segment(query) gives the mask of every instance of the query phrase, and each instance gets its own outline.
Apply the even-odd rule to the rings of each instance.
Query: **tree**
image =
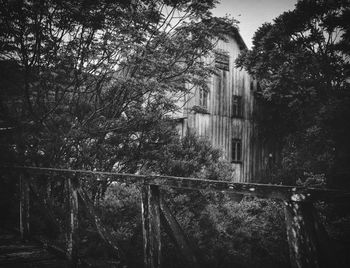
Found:
[[[11,133],[2,139],[3,149],[12,157],[2,160],[24,164],[62,167],[111,170],[117,162],[123,171],[135,172],[139,167],[141,157],[146,149],[155,150],[163,147],[173,130],[171,120],[166,120],[166,115],[176,110],[175,101],[190,90],[184,84],[205,87],[206,78],[212,73],[211,67],[199,59],[211,52],[217,38],[223,38],[224,33],[235,26],[231,20],[212,17],[210,10],[215,4],[214,0],[198,1],[139,0],[135,1],[9,1],[2,0],[0,15],[1,28],[0,45],[1,75],[1,122]]]
[[[294,10],[286,12],[275,19],[273,23],[266,23],[257,30],[254,37],[252,50],[243,52],[237,61],[237,65],[244,68],[260,81],[256,94],[262,103],[263,111],[258,119],[261,131],[267,136],[278,136],[283,146],[282,168],[295,172],[288,174],[293,176],[294,181],[305,172],[324,173],[330,178],[340,177],[350,173],[347,164],[350,159],[350,144],[348,139],[350,118],[349,63],[350,49],[349,45],[350,29],[346,19],[350,13],[350,6],[348,1],[337,0],[335,1],[298,1]]]

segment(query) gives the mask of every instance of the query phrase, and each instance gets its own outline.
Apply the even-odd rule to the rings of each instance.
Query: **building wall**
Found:
[[[236,68],[234,62],[240,52],[240,48],[238,42],[233,37],[229,37],[227,42],[219,41],[216,48],[217,51],[226,52],[229,56],[229,66],[228,70],[219,69],[217,75],[213,75],[209,82],[209,92],[208,103],[206,111],[195,109],[192,108],[200,105],[200,94],[198,89],[194,89],[191,93],[186,96],[183,111],[183,118],[180,128],[182,134],[186,134],[186,129],[193,131],[200,137],[204,137],[210,140],[213,146],[222,150],[224,159],[231,161],[232,147],[232,139],[240,139],[242,144],[242,158],[240,162],[231,162],[235,169],[233,180],[237,182],[249,182],[264,168],[266,160],[264,147],[254,133],[253,111],[254,107],[254,99],[252,87],[256,84],[246,71]],[[241,96],[242,104],[242,116],[238,118],[233,115],[233,107],[232,103],[234,95]],[[215,59],[207,59],[213,61]]]

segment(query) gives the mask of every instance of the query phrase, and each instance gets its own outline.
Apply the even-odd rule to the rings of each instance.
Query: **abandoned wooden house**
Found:
[[[217,71],[208,82],[209,90],[198,89],[194,89],[184,97],[181,111],[177,116],[179,133],[183,136],[190,130],[200,137],[209,139],[214,147],[222,149],[223,154],[223,158],[231,162],[235,170],[233,177],[235,182],[249,182],[254,180],[262,171],[267,169],[271,160],[272,154],[266,150],[257,135],[253,117],[253,113],[255,104],[253,90],[257,85],[256,81],[244,70],[235,67],[235,60],[239,54],[246,46],[238,30],[234,30],[230,36],[228,36],[226,41],[220,40],[217,44],[213,56],[211,60],[215,66]]]

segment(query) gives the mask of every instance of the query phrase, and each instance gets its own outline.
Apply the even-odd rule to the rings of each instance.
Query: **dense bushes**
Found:
[[[193,245],[200,263],[201,267],[230,267],[234,265],[238,267],[284,267],[288,265],[288,256],[283,211],[280,203],[252,198],[244,198],[234,195],[201,191],[162,189],[163,195],[168,206]],[[230,164],[220,159],[220,151],[216,150],[205,140],[199,139],[192,133],[182,139],[174,139],[164,151],[160,152],[159,158],[145,165],[141,172],[177,176],[184,176],[218,180],[230,180],[233,170]],[[136,267],[142,263],[142,245],[139,190],[136,186],[114,183],[108,187],[104,197],[99,204],[104,223],[114,228],[116,236],[122,245],[126,262],[129,267]],[[163,259],[165,267],[183,267],[182,259],[168,235],[164,231],[163,236]]]
[[[286,237],[283,206],[280,202],[249,197],[226,193],[162,188],[162,194],[172,213],[191,242],[200,263],[200,267],[289,267],[288,248]],[[129,267],[141,267],[143,260],[140,196],[140,187],[133,184],[110,182],[95,178],[84,178],[83,190],[95,205],[97,216],[101,218],[102,226],[120,250],[119,254],[101,238],[101,234],[84,204],[79,205],[79,252],[83,263],[87,261],[91,264],[113,262]],[[182,139],[174,138],[169,146],[150,162],[144,165],[140,172],[166,175],[183,176],[219,180],[229,180],[233,171],[230,164],[220,159],[220,152],[210,146],[208,142],[190,135]],[[36,180],[40,195],[38,199],[47,200],[47,194],[50,194],[54,213],[62,230],[58,233],[54,225],[50,226],[41,208],[35,205],[32,210],[33,231],[54,239],[62,246],[64,241],[65,209],[63,202],[65,198],[64,180],[56,178],[47,184],[43,177]],[[350,237],[350,231],[346,227],[349,222],[349,215],[345,213],[346,207],[337,207],[319,203],[317,207],[328,230],[334,241],[346,243],[346,237]],[[164,266],[171,268],[184,267],[183,258],[173,243],[169,235],[162,228],[162,255]],[[309,173],[306,181],[299,180],[300,185],[309,186],[324,185],[324,177]],[[345,256],[346,245],[337,244],[336,251],[339,255]],[[342,258],[343,264],[348,261]],[[50,193],[46,191],[50,185]]]
[[[168,205],[192,243],[202,267],[262,267],[288,267],[288,249],[286,238],[283,210],[280,203],[253,198],[244,198],[239,202],[235,201],[236,197],[228,194],[181,190],[163,190]],[[113,184],[108,188],[104,201],[100,203],[103,214],[103,221],[108,225],[114,227],[115,233],[124,247],[125,256],[130,259],[125,261],[132,267],[136,267],[142,263],[141,230],[140,222],[139,195],[134,186],[127,186],[123,184]],[[165,267],[182,267],[181,257],[169,238],[164,232],[163,243],[163,254]]]

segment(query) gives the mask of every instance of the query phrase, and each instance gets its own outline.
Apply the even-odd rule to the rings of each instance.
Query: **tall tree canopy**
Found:
[[[168,143],[172,133],[171,122],[166,120],[166,115],[176,110],[176,101],[190,90],[186,85],[206,87],[206,78],[212,73],[212,68],[200,59],[211,51],[217,39],[223,38],[225,33],[236,26],[233,20],[213,17],[210,11],[216,4],[213,0],[200,1],[194,0],[171,1],[167,0],[63,1],[11,1],[1,0],[0,21],[1,101],[2,147],[7,153],[7,160],[39,165],[84,168],[112,169],[117,163],[132,172],[139,167],[143,158]]]
[[[349,131],[350,127],[350,93],[349,89],[350,69],[350,25],[348,21],[350,14],[350,3],[346,0],[322,1],[312,1],[304,0],[297,3],[293,11],[286,12],[275,19],[273,23],[267,23],[261,26],[255,34],[252,49],[241,54],[237,62],[238,66],[246,68],[250,74],[259,80],[259,86],[256,92],[262,103],[261,113],[257,117],[260,124],[260,129],[269,137],[278,137],[283,147],[283,154],[282,169],[297,171],[291,174],[295,180],[305,172],[324,173],[330,177],[340,177],[350,173],[349,167],[350,153]]]

